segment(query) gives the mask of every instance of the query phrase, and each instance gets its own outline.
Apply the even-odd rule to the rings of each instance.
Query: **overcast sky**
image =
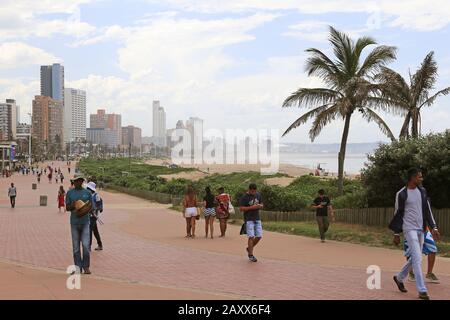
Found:
[[[62,0],[1,0],[0,21],[0,100],[15,98],[21,106],[21,118],[26,121],[26,113],[30,111],[33,96],[39,94],[39,65],[60,62],[65,66],[66,86],[87,90],[88,114],[105,107],[109,112],[121,113],[123,125],[133,124],[142,127],[144,135],[151,135],[151,112],[152,100],[160,100],[167,113],[167,127],[174,127],[177,120],[195,116],[205,119],[205,128],[279,128],[280,132],[305,111],[304,109],[282,109],[281,105],[285,97],[299,87],[312,87],[320,85],[319,79],[309,78],[304,73],[305,49],[315,47],[329,52],[327,41],[327,26],[332,25],[354,37],[371,35],[381,44],[398,46],[398,60],[390,66],[406,76],[409,70],[414,71],[429,51],[435,50],[440,76],[436,89],[450,85],[450,0],[388,0],[372,1],[350,0],[229,0],[225,1],[167,0]],[[431,108],[423,111],[422,132],[444,131],[450,122],[450,97],[443,97]],[[352,120],[349,142],[387,141],[377,127],[356,116]],[[316,142],[323,143],[339,142],[343,122],[338,121],[325,128]],[[308,124],[284,137],[281,141],[308,143]],[[386,115],[387,121],[397,136],[401,125],[401,118]]]

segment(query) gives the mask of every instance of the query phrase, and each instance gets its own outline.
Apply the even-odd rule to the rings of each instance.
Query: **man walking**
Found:
[[[427,272],[425,277],[427,282],[435,283],[439,283],[439,279],[437,277],[433,272],[434,267],[436,258],[437,250],[437,246],[430,231],[428,226],[424,238],[423,248],[422,249],[422,253],[427,256]],[[410,257],[410,252],[408,244],[405,238],[404,240],[404,248],[405,256],[408,260]],[[414,282],[415,277],[413,272],[411,268],[408,276],[408,280]],[[430,212],[432,212],[430,202],[428,199],[428,204]]]
[[[329,226],[329,222],[328,213],[330,213],[331,218],[334,219],[334,214],[330,199],[325,195],[325,191],[321,188],[318,192],[318,197],[315,198],[313,202],[312,208],[316,209],[316,218],[318,225],[321,241],[323,244],[325,241],[325,234],[328,230]]]
[[[253,253],[254,247],[258,244],[262,237],[262,225],[259,210],[263,208],[262,197],[257,191],[257,187],[255,183],[251,183],[247,192],[240,198],[239,205],[240,210],[244,215],[244,220],[248,242],[247,251],[248,257],[251,262],[257,262],[257,260]]]
[[[74,179],[73,177],[74,188],[69,190],[66,196],[66,210],[71,212],[70,220],[71,226],[72,243],[74,262],[77,268],[77,272],[81,272],[84,270],[84,274],[90,274],[90,254],[89,250],[90,232],[90,222],[89,213],[88,213],[81,217],[77,216],[76,201],[80,200],[85,203],[91,201],[92,199],[91,193],[83,187],[84,178],[79,174],[75,174]],[[83,252],[81,257],[81,251],[80,244],[81,242]]]
[[[400,241],[400,233],[403,232],[404,236],[408,243],[409,249],[409,256],[406,263],[398,274],[393,277],[394,281],[401,292],[407,292],[404,282],[411,267],[415,276],[416,284],[420,299],[429,300],[428,290],[426,288],[422,272],[422,251],[424,240],[424,235],[428,226],[432,231],[433,237],[437,242],[440,236],[434,219],[429,207],[427,194],[425,188],[421,187],[422,179],[423,181],[422,173],[419,169],[413,168],[408,171],[408,181],[406,187],[404,187],[396,194],[395,209],[395,214],[389,226],[390,229],[395,232],[393,241],[395,245],[399,245]]]
[[[11,183],[11,187],[8,190],[8,195],[10,199],[11,207],[12,208],[16,207],[15,206],[15,201],[17,193],[16,186],[15,188],[14,183]]]
[[[91,249],[93,234],[97,242],[97,246],[94,250],[98,251],[104,250],[103,249],[101,238],[98,230],[97,221],[99,217],[99,213],[103,212],[103,202],[99,195],[96,191],[96,186],[95,182],[90,181],[85,188],[91,192],[92,196],[92,210],[90,214],[90,247]]]

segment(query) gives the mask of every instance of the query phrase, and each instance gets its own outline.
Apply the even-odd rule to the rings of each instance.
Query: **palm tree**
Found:
[[[434,52],[430,52],[424,59],[420,67],[414,75],[410,76],[409,84],[400,74],[386,67],[382,67],[380,74],[376,78],[380,81],[381,91],[381,99],[380,103],[384,103],[388,106],[397,108],[405,114],[405,118],[400,133],[400,139],[418,138],[421,133],[421,117],[420,112],[423,106],[431,106],[439,96],[450,94],[450,87],[441,90],[430,96],[429,91],[432,90],[437,79],[437,64],[434,58]]]
[[[306,50],[310,55],[306,63],[306,71],[309,76],[316,76],[322,79],[326,86],[325,88],[300,88],[289,96],[283,103],[283,107],[297,106],[311,109],[291,124],[289,128],[284,132],[283,136],[295,128],[305,123],[310,119],[314,119],[308,135],[312,142],[319,135],[324,126],[339,117],[344,120],[344,125],[338,158],[338,194],[343,195],[343,176],[346,147],[351,118],[355,110],[359,111],[368,122],[373,121],[377,123],[382,132],[388,136],[391,140],[395,139],[390,129],[380,116],[369,106],[369,102],[377,88],[370,81],[380,68],[396,58],[395,47],[381,45],[374,48],[362,62],[361,52],[367,47],[376,44],[375,40],[369,37],[362,37],[355,42],[343,33],[330,26],[330,33],[329,40],[334,52],[334,61],[318,49],[312,48]]]

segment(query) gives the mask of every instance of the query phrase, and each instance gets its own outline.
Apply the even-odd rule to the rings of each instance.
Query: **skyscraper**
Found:
[[[131,145],[133,147],[140,148],[142,143],[142,132],[140,128],[130,125],[126,127],[122,127],[122,145],[127,146]]]
[[[0,141],[11,141],[16,139],[17,117],[17,108],[15,100],[11,99],[6,99],[6,103],[0,103]]]
[[[86,92],[82,90],[75,89],[69,88],[65,88],[64,101],[64,142],[66,143],[80,139],[86,139]]]
[[[64,101],[64,66],[58,63],[54,63],[56,64],[45,66],[41,66],[40,70],[40,74],[41,96],[45,96],[50,97],[55,100]]]
[[[32,136],[38,144],[44,144],[48,146],[52,144],[61,144],[57,147],[62,147],[64,139],[63,126],[63,106],[61,101],[53,99],[47,96],[35,96],[32,105]]]
[[[158,101],[153,101],[153,136],[155,139],[156,144],[160,146],[165,146],[166,144],[166,114],[163,107],[160,106],[160,102]]]
[[[191,138],[191,156],[197,160],[197,161],[201,161],[203,157],[203,120],[199,118],[195,117],[190,117],[186,122],[186,129],[190,132]]]
[[[90,129],[103,129],[107,131],[107,136],[113,135],[112,134],[116,136],[115,139],[108,138],[109,143],[107,144],[111,146],[115,146],[121,143],[122,138],[121,115],[117,114],[107,114],[104,109],[98,109],[96,114],[90,114]],[[98,134],[99,130],[92,130],[92,134],[95,134],[96,137],[102,137]],[[104,135],[104,133],[101,134]]]

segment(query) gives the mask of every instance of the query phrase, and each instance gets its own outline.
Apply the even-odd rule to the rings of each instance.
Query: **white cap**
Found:
[[[96,192],[96,185],[95,183],[91,181],[91,182],[88,183],[86,187],[86,188],[91,190],[95,192]]]

